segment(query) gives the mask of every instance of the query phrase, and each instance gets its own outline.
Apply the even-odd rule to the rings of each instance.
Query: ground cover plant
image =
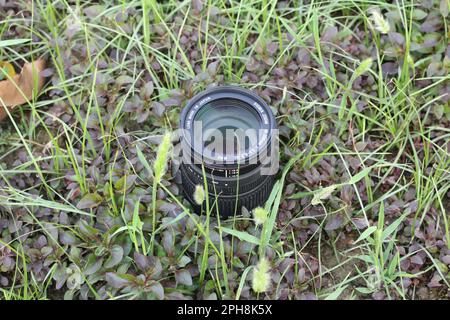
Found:
[[[10,111],[0,125],[0,299],[449,299],[450,279],[450,209],[449,0],[397,1],[360,0],[326,1],[221,0],[139,1],[0,0],[0,80],[7,79],[12,65],[18,73],[25,63],[44,58],[47,67],[39,74],[46,79],[41,93],[30,96],[25,104]],[[281,169],[279,178],[265,207],[224,221],[209,213],[195,215],[181,195],[178,165],[171,158],[180,111],[190,97],[211,85],[237,84],[255,91],[273,108],[281,133],[280,149]],[[204,190],[198,187],[195,198],[202,202]]]

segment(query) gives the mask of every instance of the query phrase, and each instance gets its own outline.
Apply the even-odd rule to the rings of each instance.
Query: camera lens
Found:
[[[204,178],[206,179],[210,208],[224,217],[234,215],[235,211],[239,214],[243,206],[250,210],[265,203],[272,189],[278,163],[278,154],[275,119],[268,105],[259,97],[251,91],[232,86],[222,86],[213,88],[200,93],[190,100],[182,111],[180,121],[182,154],[181,175],[183,188],[185,196],[196,212],[200,213],[203,204],[196,203],[193,196],[197,185],[204,186]]]

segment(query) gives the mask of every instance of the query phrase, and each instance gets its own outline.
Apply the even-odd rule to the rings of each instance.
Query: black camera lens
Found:
[[[235,86],[222,86],[210,89],[200,93],[191,99],[182,111],[180,119],[182,157],[181,175],[184,194],[196,212],[200,213],[205,204],[196,202],[194,195],[197,185],[204,186],[204,176],[206,178],[210,208],[224,217],[234,215],[235,211],[239,214],[243,206],[250,210],[265,203],[271,191],[278,166],[278,154],[275,119],[269,107],[262,99],[252,92]]]

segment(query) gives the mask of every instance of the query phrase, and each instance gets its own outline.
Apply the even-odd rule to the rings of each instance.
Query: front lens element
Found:
[[[224,98],[213,101],[204,105],[195,116],[194,121],[201,123],[202,135],[197,138],[202,138],[202,141],[196,141],[196,143],[203,144],[204,152],[211,152],[213,156],[237,156],[244,153],[250,149],[250,143],[254,144],[258,142],[252,140],[244,134],[250,130],[260,130],[261,119],[256,111],[253,107],[242,101],[235,99]],[[214,148],[216,146],[221,148]]]

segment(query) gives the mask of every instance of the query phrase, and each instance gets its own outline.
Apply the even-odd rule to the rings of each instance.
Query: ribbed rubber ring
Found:
[[[238,216],[240,213],[240,209],[244,207],[249,210],[251,210],[259,206],[263,206],[271,192],[274,184],[274,176],[263,176],[267,179],[253,189],[248,192],[239,194],[240,195],[225,196],[221,194],[217,194],[217,196],[208,188],[209,204],[215,214],[216,213],[225,218],[229,217],[234,215],[236,207],[236,198],[237,200],[237,207],[238,211],[236,213]],[[192,181],[188,179],[182,174],[183,184],[183,192],[185,196],[192,205],[195,211],[199,212],[201,208],[197,205],[193,199],[193,195],[195,191],[195,185]],[[203,206],[203,210],[206,210],[206,205],[204,202]]]

